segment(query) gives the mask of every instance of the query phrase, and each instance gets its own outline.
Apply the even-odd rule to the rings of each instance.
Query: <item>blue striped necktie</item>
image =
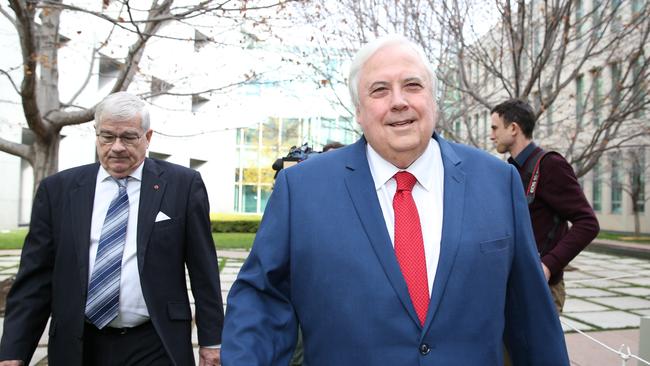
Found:
[[[128,219],[129,204],[126,186],[128,177],[117,180],[113,179],[119,186],[118,196],[111,202],[103,225],[96,255],[95,264],[89,285],[85,313],[88,320],[101,330],[117,316],[119,308],[119,298],[122,257],[125,243]]]

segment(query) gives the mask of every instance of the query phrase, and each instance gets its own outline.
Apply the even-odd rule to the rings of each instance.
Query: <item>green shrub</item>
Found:
[[[231,214],[211,214],[212,231],[218,233],[256,233],[259,227],[261,219],[261,215]]]

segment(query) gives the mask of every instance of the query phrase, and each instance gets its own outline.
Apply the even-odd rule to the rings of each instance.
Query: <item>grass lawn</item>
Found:
[[[27,228],[22,228],[24,229],[20,229],[8,231],[4,231],[0,232],[0,249],[21,249],[23,244],[24,239],[27,233]]]
[[[635,237],[633,233],[615,233],[604,231],[599,233],[598,238],[604,239],[615,240],[626,242],[638,243],[643,244],[650,244],[650,235],[645,234],[641,234]]]
[[[213,233],[213,238],[215,242],[217,250],[224,249],[243,249],[250,250],[252,246],[255,237],[255,233]]]
[[[255,235],[254,233],[213,233],[213,238],[216,244],[217,249],[250,249]],[[0,249],[21,249],[27,232],[27,228],[4,232],[0,232]]]

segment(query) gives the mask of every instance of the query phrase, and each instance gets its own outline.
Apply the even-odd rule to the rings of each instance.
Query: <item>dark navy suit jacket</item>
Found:
[[[34,201],[29,232],[25,241],[18,273],[7,300],[7,308],[0,350],[0,359],[19,359],[29,363],[50,315],[52,319],[49,332],[48,356],[50,365],[82,365],[84,314],[87,291],[90,231],[98,163],[63,171],[44,179],[38,188]],[[137,256],[140,279],[144,297],[152,322],[168,353],[176,365],[193,365],[194,361],[191,339],[191,312],[186,283],[185,265],[189,271],[195,303],[199,343],[204,346],[220,344],[223,319],[223,311],[216,254],[210,231],[208,197],[199,172],[176,165],[147,158],[144,163],[141,187],[137,233]],[[170,220],[154,222],[159,211],[169,215]]]
[[[515,365],[537,365],[560,366],[569,364],[562,330],[541,270],[519,175],[513,167],[479,150],[447,142],[434,134],[440,145],[444,168],[444,208],[440,257],[425,325],[421,326],[411,301],[386,228],[366,157],[366,142],[363,138],[353,145],[309,159],[279,174],[251,252],[229,294],[222,346],[223,366],[284,365],[288,363],[296,341],[296,327],[299,322],[304,336],[305,360],[310,366],[383,365],[457,365],[470,366],[503,365],[504,337]]]

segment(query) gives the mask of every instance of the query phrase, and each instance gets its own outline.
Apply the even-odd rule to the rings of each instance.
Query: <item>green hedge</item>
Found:
[[[218,233],[256,233],[259,227],[261,219],[260,215],[229,214],[211,214],[212,231]]]

